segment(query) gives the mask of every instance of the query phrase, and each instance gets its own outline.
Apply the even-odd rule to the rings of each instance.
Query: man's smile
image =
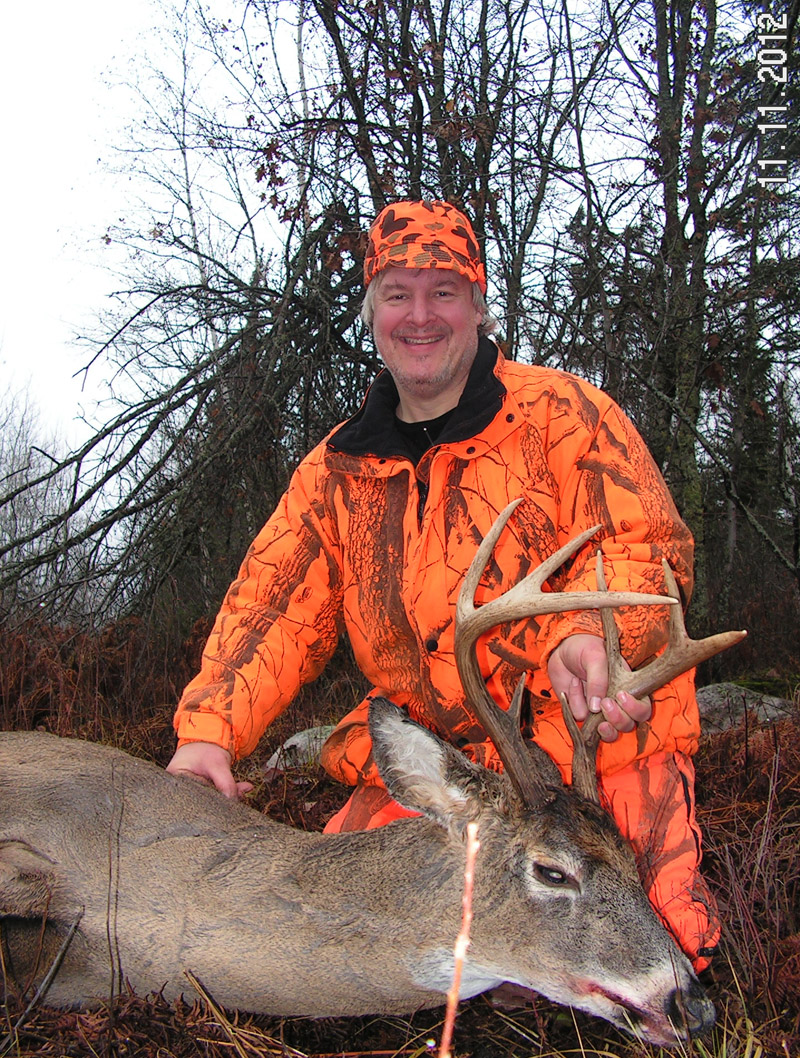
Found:
[[[440,334],[433,335],[420,336],[402,335],[397,336],[399,340],[404,342],[407,344],[419,345],[430,344],[441,340],[445,336]]]

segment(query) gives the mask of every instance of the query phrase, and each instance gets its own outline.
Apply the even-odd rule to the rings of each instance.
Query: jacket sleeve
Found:
[[[693,542],[689,530],[680,517],[664,481],[641,436],[621,409],[607,395],[568,375],[566,384],[568,399],[563,403],[570,413],[561,418],[558,401],[553,402],[548,433],[548,458],[560,490],[559,544],[597,523],[600,530],[555,579],[554,588],[568,592],[596,589],[596,556],[599,547],[609,590],[667,594],[661,560],[667,559],[681,590],[683,606],[688,605],[693,583]],[[643,606],[614,611],[623,654],[634,669],[666,644],[667,607]],[[549,616],[541,628],[542,664],[565,637],[580,632],[602,633],[598,611],[572,612]],[[575,428],[576,413],[581,428]]]
[[[301,462],[277,508],[249,548],[236,579],[227,592],[204,651],[200,672],[188,685],[181,698],[173,722],[180,742],[207,741],[224,746],[235,759],[252,752],[267,726],[289,705],[301,687],[319,674],[334,651],[339,636],[341,608],[341,568],[335,528],[326,514],[321,482],[322,446]]]

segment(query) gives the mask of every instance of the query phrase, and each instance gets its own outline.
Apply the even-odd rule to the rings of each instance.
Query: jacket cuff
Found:
[[[590,634],[603,638],[603,631],[602,624],[599,614],[595,611],[564,611],[566,612],[550,615],[540,631],[540,638],[543,642],[540,665],[545,672],[548,660],[553,651],[568,637],[577,634]]]
[[[219,745],[230,753],[233,759],[237,759],[238,755],[236,749],[234,733],[229,722],[218,714],[209,712],[182,712],[175,718],[174,725],[178,740],[178,746],[188,743],[201,741]]]

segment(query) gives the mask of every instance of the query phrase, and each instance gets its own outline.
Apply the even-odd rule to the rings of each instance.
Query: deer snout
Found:
[[[700,983],[695,978],[686,988],[674,990],[669,998],[667,1006],[667,1015],[677,1030],[683,1030],[689,1037],[701,1035],[712,1028],[716,1018],[714,1006]]]

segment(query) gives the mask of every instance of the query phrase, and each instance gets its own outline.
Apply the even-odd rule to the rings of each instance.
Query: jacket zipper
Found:
[[[421,528],[423,519],[426,501],[428,496],[429,488],[427,484],[417,478],[418,502],[418,523]]]

